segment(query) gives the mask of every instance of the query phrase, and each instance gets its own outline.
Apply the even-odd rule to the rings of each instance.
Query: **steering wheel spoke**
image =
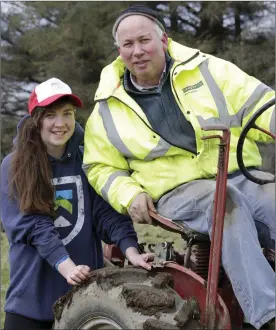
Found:
[[[270,136],[274,139],[275,139],[275,134],[272,133],[266,130],[255,124],[251,127],[256,129],[260,131],[261,131],[266,134]]]

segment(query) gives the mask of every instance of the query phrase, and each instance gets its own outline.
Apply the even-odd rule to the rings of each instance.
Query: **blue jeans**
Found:
[[[231,281],[234,292],[248,322],[258,329],[265,323],[275,316],[275,273],[263,255],[260,243],[267,248],[275,249],[275,183],[260,185],[254,183],[245,178],[239,171],[228,176],[226,209],[222,247],[222,264],[227,275]],[[197,180],[182,185],[164,195],[157,203],[157,209],[160,214],[176,221],[183,221],[188,227],[201,233],[211,235],[213,205],[216,182],[212,180]],[[272,178],[271,174],[251,169],[252,174],[259,178]]]

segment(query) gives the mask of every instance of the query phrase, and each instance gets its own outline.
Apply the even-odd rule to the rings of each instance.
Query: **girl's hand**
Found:
[[[153,253],[149,253],[139,254],[138,250],[137,249],[133,247],[129,247],[126,251],[126,256],[127,258],[132,264],[133,265],[137,267],[141,267],[147,270],[151,270],[151,265],[147,262],[155,260],[154,259],[154,255]]]
[[[90,274],[90,269],[88,266],[84,265],[78,265],[69,270],[66,277],[68,284],[73,285],[79,285],[83,282],[89,278]]]
[[[69,258],[62,262],[58,265],[58,270],[61,275],[67,280],[68,284],[73,285],[79,285],[90,277],[90,267],[89,267],[85,265],[78,265],[78,266]]]

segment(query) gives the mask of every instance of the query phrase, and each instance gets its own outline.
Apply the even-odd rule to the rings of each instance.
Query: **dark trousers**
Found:
[[[19,330],[39,329],[52,329],[53,321],[40,321],[22,316],[17,314],[7,313],[6,314],[5,319],[4,330],[16,330],[21,329]]]

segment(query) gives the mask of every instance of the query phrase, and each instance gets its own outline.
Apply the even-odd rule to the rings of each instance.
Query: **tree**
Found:
[[[83,2],[24,2],[16,13],[7,13],[2,18],[6,24],[1,33],[4,44],[2,48],[2,77],[11,82],[39,83],[48,78],[55,76],[67,82],[75,92],[81,96],[87,108],[91,109],[95,90],[102,69],[110,59],[116,57],[116,49],[113,43],[111,32],[112,24],[116,17],[125,5],[117,2]]]
[[[94,105],[94,96],[103,67],[115,59],[118,53],[111,35],[112,27],[119,13],[134,3],[143,3],[158,11],[164,18],[167,25],[170,37],[183,44],[231,61],[250,74],[258,78],[271,87],[275,84],[274,54],[275,36],[273,17],[275,6],[273,2],[243,2],[229,1],[225,2],[217,1],[210,2],[198,1],[174,1],[160,2],[156,1],[134,2],[100,1],[54,1],[48,2],[44,1],[6,2],[1,1],[1,50],[2,114],[6,113],[5,120],[12,115],[21,116],[26,113],[28,96],[35,85],[51,77],[57,77],[69,84],[72,88],[84,101],[85,109],[78,113],[77,119],[83,126]],[[262,28],[261,21],[265,18],[266,29]],[[273,21],[268,25],[269,19]]]
[[[118,2],[15,2],[10,5],[11,11],[4,11],[1,17],[1,46],[2,106],[3,132],[1,141],[2,157],[10,151],[12,144],[12,140],[16,132],[16,123],[21,116],[27,113],[27,101],[31,91],[37,84],[51,77],[57,77],[69,84],[74,92],[79,95],[84,102],[85,108],[77,113],[77,119],[83,127],[86,120],[93,107],[93,99],[102,68],[116,56],[116,50],[111,34],[112,25],[116,17],[127,4]]]
[[[12,2],[12,11],[3,13],[1,17],[2,31],[1,29],[2,47],[1,58],[3,83],[5,92],[4,110],[8,113],[22,107],[22,97],[36,84],[54,75],[68,82],[73,88],[84,100],[86,107],[90,109],[93,105],[93,96],[103,67],[117,56],[117,51],[113,43],[111,33],[112,25],[119,13],[134,2],[85,2],[81,1],[73,2]],[[221,56],[240,64],[242,69],[250,69],[251,60],[247,62],[244,54],[251,49],[249,56],[257,56],[259,62],[265,62],[265,67],[270,66],[271,57],[266,61],[262,51],[270,47],[274,39],[274,35],[269,37],[255,30],[250,40],[244,37],[245,32],[248,28],[250,21],[255,23],[263,17],[266,12],[275,10],[270,2],[222,2],[218,1],[210,2],[199,1],[153,2],[143,2],[164,15],[171,36],[180,42],[208,53]],[[20,104],[17,97],[9,98],[10,93],[18,95],[22,88]],[[271,76],[266,77],[267,83],[274,83],[273,71]],[[254,44],[263,45],[258,50],[258,55],[254,50]],[[258,77],[258,70],[254,70],[254,74]],[[235,54],[231,52],[231,48],[235,48]],[[10,88],[14,81],[14,88]],[[17,103],[13,107],[10,103]],[[263,64],[256,67],[262,68]],[[29,86],[26,91],[26,83]],[[137,1],[133,3],[142,3]]]

